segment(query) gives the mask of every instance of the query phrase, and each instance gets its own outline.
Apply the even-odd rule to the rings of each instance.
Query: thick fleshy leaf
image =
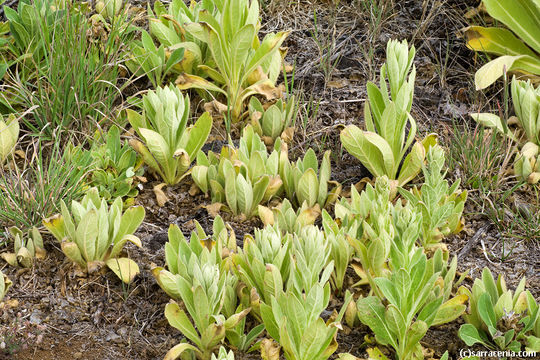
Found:
[[[61,243],[66,235],[66,231],[64,223],[64,219],[62,215],[57,214],[53,216],[43,220],[43,224],[56,239]]]
[[[383,345],[391,344],[395,349],[397,346],[395,338],[395,334],[392,334],[387,326],[386,327],[384,312],[385,314],[385,308],[378,298],[374,297],[369,297],[365,298],[361,298],[357,303],[358,314],[362,322],[370,327],[375,334],[378,342]]]
[[[164,358],[164,360],[175,360],[180,357],[183,353],[188,352],[192,352],[200,355],[201,353],[197,348],[192,345],[185,343],[180,343],[175,346],[169,350],[166,354]]]
[[[18,266],[17,257],[15,253],[9,253],[5,252],[1,254],[0,255],[4,261],[6,261],[9,265],[14,266]]]
[[[135,139],[129,139],[129,143],[133,148],[136,152],[140,154],[144,161],[149,167],[155,171],[163,178],[165,178],[165,174],[161,168],[161,167],[154,157],[143,143]]]
[[[466,345],[471,346],[477,343],[485,344],[483,339],[476,328],[471,324],[463,324],[460,328],[458,332],[460,339],[464,341]]]
[[[134,261],[128,258],[114,258],[106,261],[106,265],[125,283],[127,284],[131,283],[136,275],[140,273],[139,266]]]
[[[299,205],[305,201],[306,201],[309,207],[313,206],[317,203],[318,195],[318,180],[315,171],[310,167],[300,178],[297,190],[297,198]]]
[[[424,163],[425,155],[426,152],[424,147],[420,142],[416,142],[411,149],[410,153],[405,157],[403,164],[399,174],[398,181],[399,185],[402,186],[410,181],[416,177],[419,173]]]
[[[126,112],[127,118],[132,127],[136,130],[135,131],[139,133],[139,128],[148,128],[149,125],[144,116],[135,111],[131,109],[127,109]]]
[[[17,261],[17,263],[21,266],[25,268],[29,268],[32,267],[33,263],[33,256],[29,250],[25,247],[23,247],[19,249],[19,250],[16,257]]]
[[[76,263],[84,270],[86,269],[86,262],[83,258],[81,254],[81,252],[78,246],[73,242],[62,242],[61,244],[61,248],[64,254],[71,260]]]
[[[415,348],[419,348],[421,352],[421,348],[420,341],[423,338],[428,329],[427,325],[424,321],[417,320],[410,326],[407,332],[406,337],[406,342],[405,353],[411,354],[415,353]],[[418,358],[413,356],[412,358]]]
[[[208,112],[205,112],[196,122],[193,126],[189,131],[189,138],[185,147],[185,149],[189,156],[190,161],[194,159],[196,155],[205,143],[211,130],[212,126],[212,118]]]
[[[240,73],[251,49],[252,48],[253,40],[256,35],[256,31],[255,26],[251,24],[247,24],[235,34],[231,44],[231,51],[232,49],[231,57],[233,70],[233,74],[234,78],[239,78]]]
[[[146,145],[148,149],[159,165],[163,172],[164,176],[163,180],[172,186],[176,170],[172,163],[173,163],[173,154],[170,147],[171,144],[168,144],[162,135],[152,130],[141,127],[140,132],[145,141]]]
[[[394,168],[394,160],[391,148],[385,140],[375,133],[363,131],[353,125],[349,125],[341,133],[341,140],[343,145],[349,153],[359,159],[364,166],[375,176],[378,177],[386,174],[391,176],[392,169]]]
[[[170,28],[157,19],[151,18],[149,20],[149,26],[151,34],[157,38],[161,44],[167,46],[171,46],[182,41],[177,34],[175,30]]]
[[[285,32],[279,32],[270,37],[270,36],[265,37],[262,42],[253,55],[250,59],[249,64],[247,65],[244,77],[246,77],[250,74],[264,61],[269,57],[271,57],[275,51],[277,51],[288,35],[289,35],[290,31]]]
[[[1,302],[5,295],[5,294],[11,286],[12,285],[12,281],[5,275],[0,270],[0,300]]]
[[[235,190],[236,195],[238,210],[239,213],[243,213],[247,216],[251,216],[251,210],[253,206],[253,190],[251,184],[246,181],[242,174],[239,174],[236,180],[236,192]]]
[[[208,176],[208,167],[206,166],[194,166],[191,171],[191,176],[193,180],[197,186],[204,194],[208,194],[209,187]]]
[[[96,209],[90,209],[81,220],[77,227],[76,234],[76,241],[79,248],[83,257],[87,262],[95,260],[101,260],[95,258],[96,252],[96,240],[98,232],[98,215]]]
[[[464,294],[460,294],[442,304],[442,306],[438,309],[437,314],[432,324],[434,326],[447,323],[453,321],[464,313],[466,309],[466,305],[464,304],[468,301],[468,296]]]
[[[537,1],[525,0],[482,0],[489,15],[503,23],[522,39],[526,42],[525,43],[540,54],[540,8]]]
[[[376,348],[369,348],[366,350],[370,359],[384,360],[388,360],[388,358],[379,348],[375,347]],[[354,360],[347,357],[342,358],[345,360]]]
[[[125,235],[129,234],[133,234],[138,228],[141,224],[144,219],[145,215],[145,210],[143,206],[134,206],[127,209],[124,213],[121,218],[120,226],[116,235],[113,242],[115,244],[122,239]]]
[[[125,234],[113,247],[110,253],[109,257],[113,258],[117,256],[122,250],[127,241],[128,241],[140,248],[142,248],[142,244],[140,239],[134,235],[132,234]]]
[[[269,185],[270,179],[268,175],[265,175],[261,177],[253,184],[253,205],[258,204],[261,202]],[[253,211],[256,209],[255,206],[251,206]]]
[[[464,33],[467,38],[467,47],[472,50],[477,51],[481,51],[491,53],[502,56],[503,55],[511,55],[515,56],[522,55],[536,56],[532,50],[528,47],[509,30],[502,28],[496,28],[492,27],[488,28],[479,26],[472,26],[465,29]]]
[[[537,75],[540,75],[540,59],[526,55],[514,56],[505,55],[507,56],[501,56],[489,62],[481,67],[475,74],[475,81],[476,89],[479,90],[483,89],[494,83],[498,78],[502,77],[505,71],[507,72],[516,70],[520,70]]]
[[[197,332],[187,316],[183,310],[179,307],[177,303],[172,302],[167,304],[165,308],[165,316],[168,320],[169,324],[177,329],[185,336],[199,347],[202,347],[202,343],[200,338]]]
[[[2,119],[0,114],[0,162],[3,162],[9,154],[13,149],[18,140],[19,132],[19,124],[12,114],[6,123]]]
[[[172,298],[178,300],[182,299],[176,280],[179,275],[173,275],[171,272],[167,271],[160,267],[155,267],[157,268],[152,269],[152,273],[155,278],[162,289]]]

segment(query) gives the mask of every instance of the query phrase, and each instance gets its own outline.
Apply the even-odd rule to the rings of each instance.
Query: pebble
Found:
[[[114,341],[120,339],[120,336],[117,334],[111,331],[110,331],[108,335],[107,335],[105,340],[108,341]]]
[[[41,311],[35,309],[30,316],[30,318],[29,320],[31,324],[39,325],[42,323],[41,316]]]

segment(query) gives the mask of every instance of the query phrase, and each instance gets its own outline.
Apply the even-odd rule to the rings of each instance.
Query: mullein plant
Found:
[[[445,164],[444,149],[438,145],[430,147],[427,153],[427,164],[422,166],[424,181],[420,188],[414,187],[410,191],[400,188],[399,193],[414,207],[420,210],[422,214],[422,234],[420,238],[422,245],[426,248],[431,248],[445,245],[440,242],[444,237],[462,230],[463,226],[462,213],[467,196],[467,192],[457,190],[460,184],[459,180],[453,183],[451,187],[445,179],[446,171],[443,171]]]
[[[330,281],[333,292],[334,291],[339,295],[341,295],[347,269],[354,254],[354,248],[350,245],[352,239],[345,228],[340,228],[337,223],[326,210],[323,210],[322,217],[322,222],[325,236],[328,242],[328,247],[330,251],[329,259],[334,262],[334,270],[331,276]]]
[[[177,225],[170,225],[168,232],[168,241],[165,245],[165,256],[167,271],[162,267],[156,267],[151,270],[158,283],[167,294],[176,300],[180,300],[180,295],[176,290],[176,277],[182,274],[189,276],[193,275],[189,264],[192,258],[202,263],[213,264],[219,265],[225,271],[227,267],[227,254],[236,251],[236,239],[234,233],[226,226],[221,217],[217,216],[214,220],[213,225],[213,233],[210,237],[206,234],[198,222],[195,223],[196,228],[191,234],[188,242],[180,230]]]
[[[213,353],[212,358],[212,360],[235,360],[234,354],[231,350],[227,353],[226,349],[222,346],[223,347],[220,347],[217,357]]]
[[[32,267],[35,259],[41,259],[45,258],[46,254],[44,247],[42,238],[40,233],[36,227],[32,227],[25,238],[23,231],[16,227],[12,227],[7,230],[13,239],[14,253],[5,252],[0,255],[7,263],[13,266],[20,266],[26,268]]]
[[[291,273],[287,284],[287,289],[292,289],[298,293],[307,292],[317,284],[325,284],[329,281],[334,268],[334,263],[330,258],[330,247],[329,242],[324,233],[317,227],[312,225],[302,228],[298,233],[293,235],[292,241],[291,262]]]
[[[359,193],[353,185],[351,189],[351,200],[342,199],[335,207],[335,217],[340,221],[341,226],[352,239],[351,243],[362,265],[362,269],[355,269],[361,278],[360,284],[368,283],[374,288],[373,278],[386,276],[388,271],[386,262],[390,252],[394,230],[391,217],[394,206],[389,200],[391,192],[391,183],[387,176],[377,178],[374,188],[371,184],[367,185],[365,190]],[[329,223],[328,216],[325,223]]]
[[[264,275],[273,290],[269,297],[271,301],[261,302],[261,315],[266,328],[269,335],[281,345],[286,359],[291,360],[321,360],[329,358],[337,348],[335,337],[346,308],[352,297],[350,293],[346,293],[344,305],[339,313],[326,322],[319,316],[328,305],[330,297],[330,286],[329,281],[333,268],[333,261],[328,262],[327,242],[323,233],[317,228],[313,226],[307,226],[302,229],[298,235],[294,234],[291,255],[291,268],[288,280],[283,279],[280,271],[274,265],[268,264]],[[271,359],[278,359],[280,354],[275,354]]]
[[[238,149],[232,145],[224,146],[219,156],[213,152],[209,152],[207,157],[201,150],[197,156],[197,165],[192,168],[192,178],[200,190],[206,194],[210,193],[213,202],[227,205],[229,209],[234,215],[243,216],[248,218],[256,215],[259,204],[267,201],[278,194],[283,184],[278,174],[279,155],[277,150],[273,150],[269,155],[265,145],[250,125],[244,129]],[[278,141],[276,147],[280,146]]]
[[[207,77],[207,75],[198,66],[211,62],[211,54],[205,42],[199,40],[192,34],[185,29],[185,24],[202,21],[202,14],[210,13],[214,16],[219,16],[222,9],[222,2],[207,1],[191,2],[188,7],[183,0],[172,0],[166,10],[162,2],[158,1],[154,2],[154,9],[148,8],[150,34],[162,45],[171,52],[180,49],[184,49],[184,55],[182,61],[174,66],[173,71],[175,72],[192,74]]]
[[[497,115],[489,113],[481,113],[471,114],[472,118],[479,123],[487,127],[493,128],[502,134],[519,143],[521,148],[516,157],[514,165],[514,172],[517,177],[531,184],[535,184],[540,182],[540,87],[535,88],[533,84],[529,81],[526,82],[513,77],[511,85],[511,94],[516,116],[509,119],[508,123],[513,123],[519,126],[515,132],[510,130],[507,123]]]
[[[282,234],[281,230],[276,226],[267,226],[264,228],[255,230],[254,236],[248,235],[245,236],[243,248],[238,250],[238,254],[234,255],[233,260],[234,265],[240,279],[251,288],[255,290],[256,297],[261,301],[269,303],[271,295],[275,293],[275,281],[270,276],[278,272],[281,283],[286,283],[289,277],[292,259],[290,255],[292,244],[292,234]],[[253,304],[255,313],[260,314],[258,303]],[[272,273],[267,272],[269,266],[276,270]]]
[[[467,41],[466,45],[471,50],[488,53],[497,56],[475,72],[475,84],[477,90],[483,89],[493,84],[499,78],[508,72],[515,72],[524,73],[533,78],[540,76],[540,34],[538,30],[540,26],[540,7],[536,0],[520,0],[516,1],[506,0],[483,0],[479,6],[482,13],[486,13],[493,19],[493,23],[506,25],[503,27],[493,27],[471,26],[463,30]]]
[[[531,293],[525,289],[525,277],[521,280],[514,293],[507,289],[503,276],[499,275],[496,282],[489,268],[484,268],[481,279],[475,279],[472,290],[462,289],[462,293],[466,294],[470,299],[468,312],[464,317],[466,323],[461,326],[458,333],[460,338],[469,346],[480,344],[491,350],[510,350],[518,353],[525,344],[527,351],[540,351],[540,314],[539,307]]]
[[[423,351],[420,341],[431,326],[443,324],[454,320],[464,312],[466,297],[456,297],[448,300],[452,288],[457,262],[453,261],[450,269],[443,269],[442,254],[440,250],[436,260],[432,258],[428,260],[422,248],[418,248],[415,244],[420,233],[421,215],[410,206],[402,207],[398,206],[392,210],[392,222],[394,233],[387,259],[387,270],[385,275],[372,279],[371,283],[375,295],[359,299],[357,303],[358,316],[363,323],[371,328],[375,335],[375,339],[379,344],[392,347],[396,352],[396,358],[400,360],[409,359],[424,359]]]
[[[190,102],[188,96],[184,97],[177,88],[172,86],[149,91],[143,98],[143,113],[140,114],[130,109],[127,110],[128,121],[140,137],[144,140],[145,144],[135,139],[130,140],[131,146],[140,154],[146,164],[168,185],[174,185],[180,182],[187,173],[191,163],[208,138],[212,125],[212,118],[208,113],[204,113],[193,125],[188,127],[188,119],[190,115]]]
[[[292,126],[295,120],[297,111],[295,101],[295,97],[291,96],[286,104],[281,98],[275,103],[265,108],[256,97],[251,97],[249,104],[249,112],[252,125],[257,133],[268,146],[273,145],[279,136],[284,142],[290,142],[294,134],[294,127]]]
[[[153,270],[159,284],[165,292],[175,299],[182,302],[182,307],[175,301],[170,302],[165,309],[165,315],[170,325],[177,329],[195,345],[181,343],[170,349],[164,359],[175,359],[179,357],[186,359],[210,360],[214,351],[225,338],[228,331],[234,330],[243,318],[251,311],[249,307],[227,317],[223,316],[223,309],[232,309],[236,301],[235,288],[236,280],[226,265],[226,261],[222,261],[222,248],[219,241],[207,248],[204,238],[200,239],[202,228],[193,233],[189,244],[176,224],[169,227],[169,241],[166,245],[166,258],[168,270],[158,268]]]
[[[125,283],[130,283],[139,272],[139,267],[134,261],[126,257],[118,257],[128,241],[142,248],[141,240],[133,234],[138,228],[144,219],[145,211],[142,206],[134,206],[129,208],[124,212],[121,198],[116,198],[110,207],[104,199],[100,198],[97,188],[91,188],[80,202],[72,201],[71,212],[62,199],[60,203],[61,213],[43,220],[43,224],[47,229],[60,243],[63,253],[83,270],[91,273],[98,270],[104,265],[108,267]]]
[[[281,95],[275,84],[282,69],[282,59],[285,53],[280,47],[289,32],[269,33],[260,41],[258,37],[260,26],[259,3],[255,1],[244,0],[208,1],[192,2],[188,7],[180,0],[173,0],[166,11],[159,1],[154,4],[154,11],[149,10],[150,18],[150,33],[171,51],[182,48],[184,52],[184,58],[174,69],[184,72],[177,78],[177,85],[182,89],[194,88],[220,94],[227,98],[227,107],[233,120],[237,120],[243,116],[244,103],[254,94],[264,95],[268,99],[273,99]]]
[[[259,217],[265,226],[270,225],[270,226],[277,225],[283,232],[294,233],[298,231],[303,227],[309,225],[313,225],[321,212],[317,203],[312,207],[308,207],[305,201],[302,206],[295,211],[289,200],[286,198],[278,205],[271,208],[260,205],[258,207],[258,213]]]
[[[394,196],[397,191],[397,186],[403,186],[416,177],[421,170],[428,147],[435,142],[435,135],[429,135],[421,142],[415,141],[417,128],[416,123],[410,114],[414,93],[414,84],[416,72],[413,62],[415,54],[414,46],[409,49],[406,41],[400,42],[391,39],[387,44],[387,62],[381,67],[379,88],[372,82],[367,83],[368,100],[364,108],[364,116],[367,132],[354,125],[347,126],[341,133],[341,141],[346,150],[361,161],[361,162],[376,178],[385,175],[392,180]]]
[[[257,324],[247,332],[246,325],[246,316],[239,321],[237,325],[225,331],[225,336],[231,348],[237,350],[244,352],[252,352],[258,349],[261,344],[260,336],[264,330],[264,324]],[[225,301],[225,304],[232,305],[227,309],[224,305],[222,312],[225,317],[229,317],[236,313],[240,313],[247,309],[252,309],[253,302],[257,302],[257,298],[244,283],[240,282],[237,277],[231,277],[230,285],[227,288],[229,301]]]
[[[314,150],[310,148],[305,154],[303,159],[299,158],[295,163],[291,163],[288,157],[288,148],[286,144],[282,142],[281,147],[279,163],[279,171],[286,197],[291,200],[296,207],[300,207],[305,203],[310,208],[318,206],[318,209],[326,208],[333,204],[337,199],[341,191],[341,184],[330,180],[331,170],[330,151],[325,151],[320,167]]]
[[[201,263],[192,260],[189,265],[192,269],[192,278],[178,275],[176,279],[176,289],[183,303],[183,309],[174,301],[165,306],[165,315],[170,325],[177,329],[195,345],[180,343],[169,350],[164,359],[175,359],[181,356],[185,358],[196,358],[200,360],[210,360],[214,350],[225,338],[227,330],[234,328],[249,312],[249,308],[227,318],[220,313],[225,299],[225,284],[231,275],[228,271],[222,271],[217,264]]]
[[[248,286],[241,282],[236,276],[231,276],[226,286],[226,299],[221,313],[227,318],[236,313],[240,313],[248,308],[251,311],[253,303],[258,301],[257,296],[252,292]],[[264,330],[264,324],[257,324],[246,333],[246,316],[240,320],[236,326],[226,330],[226,338],[228,343],[231,348],[244,352],[252,352],[259,348],[261,343],[260,336]]]
[[[215,3],[220,11],[214,13],[202,10],[199,14],[199,22],[191,22],[184,25],[179,24],[182,30],[206,45],[211,55],[211,60],[198,66],[207,76],[211,81],[199,76],[186,73],[180,75],[175,83],[182,90],[193,88],[205,90],[225,96],[227,100],[226,106],[229,117],[234,121],[238,121],[243,115],[245,103],[252,95],[260,94],[265,96],[268,101],[281,97],[281,91],[274,86],[282,69],[282,54],[280,48],[290,32],[267,33],[261,42],[258,36],[260,25],[259,2],[251,0],[226,0]]]

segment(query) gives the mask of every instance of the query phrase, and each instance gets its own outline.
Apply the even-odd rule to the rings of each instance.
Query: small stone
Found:
[[[125,337],[127,335],[128,331],[129,330],[125,327],[121,327],[117,332],[117,334],[123,337]]]
[[[41,317],[40,319],[41,312],[38,310],[34,310],[31,315],[30,318],[30,323],[37,325],[40,325],[42,322]]]
[[[120,336],[115,333],[111,331],[108,335],[107,335],[105,340],[109,342],[110,341],[114,341],[121,338],[120,337]]]
[[[77,352],[73,354],[74,359],[78,359],[82,358],[82,354],[83,355],[81,352]]]

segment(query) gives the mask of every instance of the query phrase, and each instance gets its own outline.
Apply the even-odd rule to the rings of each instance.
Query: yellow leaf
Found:
[[[261,343],[260,352],[261,350],[261,358],[264,360],[279,360],[280,354],[280,346],[275,342],[271,340],[267,339],[263,339]]]
[[[13,266],[17,266],[17,259],[16,254],[12,253],[3,253],[0,255],[9,265]]]
[[[368,355],[368,359],[379,360],[388,360],[388,358],[383,354],[379,348],[375,347],[376,348],[369,348],[367,349]]]
[[[264,72],[261,66],[259,66],[250,74],[249,75],[247,80],[248,84],[252,85],[260,81],[268,80],[268,77]]]
[[[539,181],[540,183],[540,172],[532,172],[527,178],[527,182],[530,184],[537,184]]]
[[[534,53],[520,40],[511,32],[507,29],[491,27],[488,28],[479,26],[471,26],[464,29],[464,34],[467,40],[467,47],[472,50],[492,53],[498,55],[527,55],[534,56]]]
[[[272,226],[274,225],[274,216],[272,211],[267,207],[260,205],[258,207],[258,214],[260,218],[264,225],[265,226],[269,225]]]
[[[311,225],[314,224],[315,220],[319,217],[321,213],[321,209],[318,203],[313,206],[305,209],[301,211],[297,218],[297,222],[303,226]]]
[[[164,358],[164,360],[174,360],[178,358],[181,354],[187,351],[192,351],[201,354],[199,350],[193,346],[189,344],[185,343],[182,343],[175,346],[169,350],[166,354]]]
[[[128,258],[113,258],[115,259],[110,259],[106,261],[106,265],[125,283],[127,284],[133,281],[134,277],[140,272],[139,267],[134,261]]]

